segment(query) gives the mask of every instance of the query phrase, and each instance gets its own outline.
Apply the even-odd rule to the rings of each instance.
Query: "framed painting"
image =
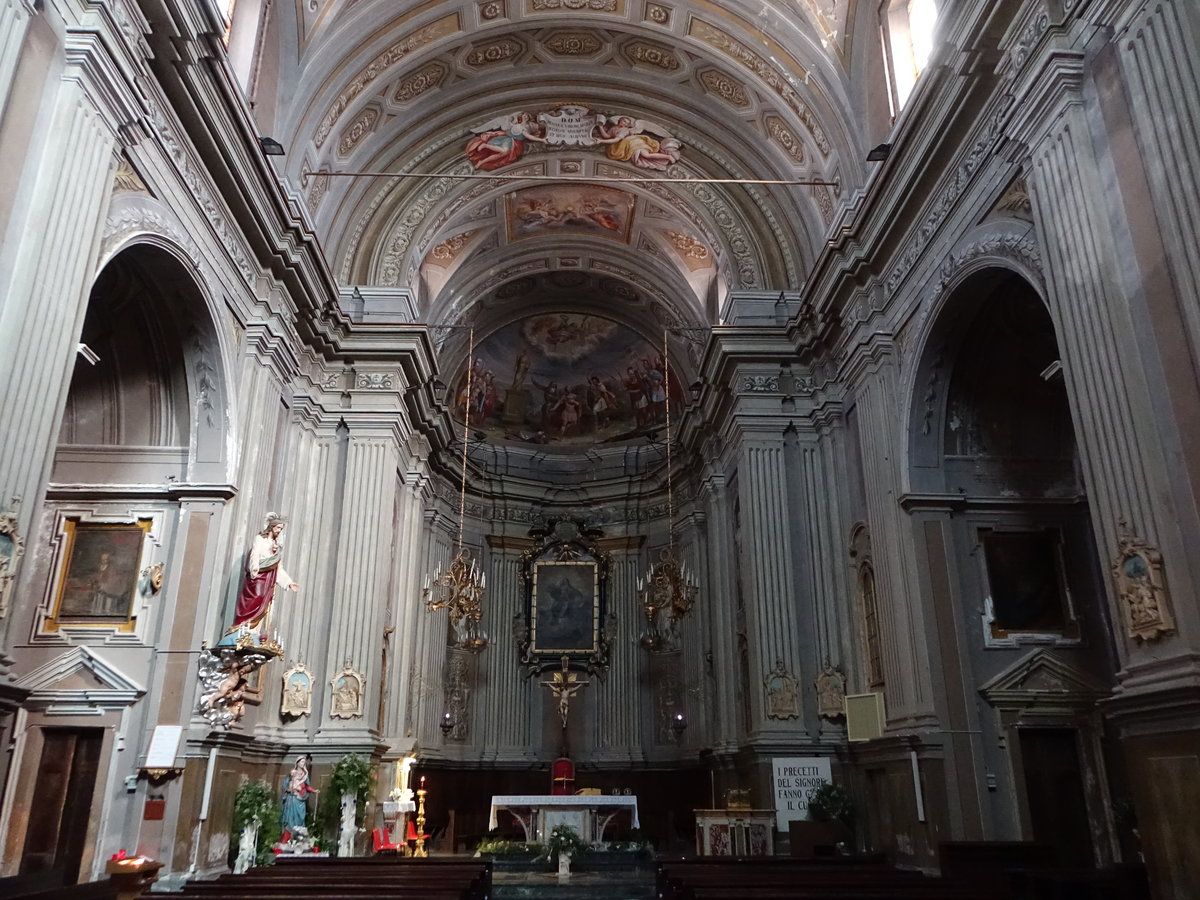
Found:
[[[540,561],[534,564],[531,609],[531,639],[533,652],[541,654],[591,654],[596,650],[599,638],[600,615],[599,568],[595,561]]]
[[[67,519],[61,524],[64,539],[63,558],[53,596],[52,618],[46,624],[51,631],[59,625],[72,623],[117,626],[127,630],[135,614],[134,607],[141,575],[143,550],[152,526],[152,519],[140,519],[131,523],[100,523]]]

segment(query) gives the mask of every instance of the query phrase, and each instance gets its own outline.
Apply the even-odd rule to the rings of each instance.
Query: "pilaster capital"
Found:
[[[1035,156],[1036,149],[1061,128],[1064,113],[1071,107],[1083,105],[1082,89],[1086,71],[1084,52],[1052,47],[1023,71],[1016,88],[1016,102],[1007,128],[1008,136],[1029,148]]]

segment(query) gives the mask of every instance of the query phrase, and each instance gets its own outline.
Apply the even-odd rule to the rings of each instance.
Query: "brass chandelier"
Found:
[[[456,553],[446,571],[442,573],[440,563],[432,578],[427,573],[422,589],[422,596],[429,612],[447,608],[455,636],[454,646],[477,654],[487,648],[489,638],[481,626],[486,580],[486,575],[463,545],[465,513],[465,493],[471,400],[473,395],[473,373],[474,333],[472,328],[469,335],[469,345],[461,465],[458,531]]]
[[[648,624],[640,637],[642,647],[652,653],[665,652],[679,649],[679,622],[693,609],[698,591],[698,585],[685,563],[681,562],[675,552],[670,387],[670,367],[668,359],[667,332],[664,328],[663,337],[663,367],[666,427],[668,514],[668,546],[662,550],[645,575],[637,579],[637,595]]]

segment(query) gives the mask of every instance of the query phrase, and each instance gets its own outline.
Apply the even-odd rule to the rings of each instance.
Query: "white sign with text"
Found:
[[[813,792],[823,784],[832,782],[830,761],[828,757],[790,757],[786,758],[773,758],[773,779],[777,825],[778,830],[786,832],[790,821],[809,819],[808,802]]]

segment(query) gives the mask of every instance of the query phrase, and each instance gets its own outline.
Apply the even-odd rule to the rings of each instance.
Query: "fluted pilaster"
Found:
[[[1094,125],[1083,92],[1083,60],[1067,56],[1049,61],[1039,84],[1040,95],[1017,127],[1031,149],[1030,189],[1034,213],[1045,247],[1049,301],[1058,335],[1100,557],[1110,557],[1118,547],[1122,521],[1152,545],[1160,547],[1171,579],[1174,514],[1163,477],[1163,462],[1144,365],[1134,335],[1144,325],[1133,318],[1129,299],[1123,294],[1122,247],[1107,200],[1108,186],[1093,144]],[[1124,656],[1135,651],[1128,640],[1117,641]],[[1194,618],[1186,614],[1176,621],[1182,632]],[[1124,621],[1119,609],[1114,609],[1113,622]],[[1153,653],[1161,659],[1162,644]]]
[[[778,727],[782,724],[766,719],[761,680],[779,660],[791,671],[796,671],[798,656],[794,554],[787,492],[779,488],[787,483],[785,453],[782,438],[749,437],[743,445],[739,481],[742,493],[741,515],[743,534],[742,548],[750,647],[751,704],[755,729]]]
[[[0,496],[36,497],[47,471],[74,363],[76,346],[93,274],[91,269],[107,205],[114,136],[79,80],[61,81],[33,195],[33,210],[24,229],[5,247],[0,272],[11,271],[11,278],[0,290],[0,380],[6,387],[0,394],[0,420],[12,424],[0,462]],[[19,508],[24,532],[38,505],[28,501]]]
[[[932,694],[928,687],[929,658],[912,564],[912,541],[897,501],[897,489],[900,482],[894,439],[896,423],[903,420],[899,409],[899,390],[890,345],[877,345],[873,350],[876,361],[858,372],[854,390],[858,415],[863,478],[870,526],[884,672],[887,719],[918,725],[920,719],[933,715]]]
[[[390,579],[392,524],[397,485],[398,447],[393,434],[366,428],[357,431],[352,424],[347,445],[340,526],[338,532],[336,569],[330,601],[332,608],[323,690],[328,695],[328,679],[338,673],[347,662],[364,676],[363,716],[349,719],[324,718],[321,735],[325,736],[340,732],[362,735],[374,729],[381,677],[380,671],[385,610]]]
[[[20,50],[26,33],[29,21],[35,10],[34,4],[28,0],[0,0],[0,117],[7,107],[16,68],[21,56]]]

